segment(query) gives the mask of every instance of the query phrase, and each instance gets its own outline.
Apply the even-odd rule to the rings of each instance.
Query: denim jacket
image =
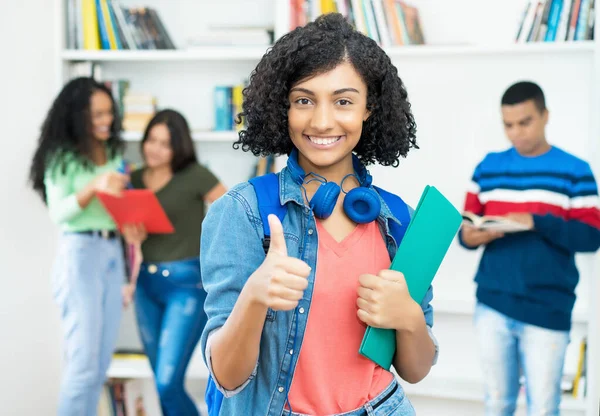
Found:
[[[232,416],[261,415],[278,416],[282,414],[301,346],[307,322],[315,279],[318,243],[314,214],[305,204],[301,189],[294,181],[288,169],[284,168],[279,174],[280,192],[280,202],[287,205],[287,214],[282,223],[289,255],[302,259],[312,268],[308,286],[296,309],[292,311],[278,311],[268,310],[260,343],[260,352],[256,367],[246,382],[233,391],[224,390],[215,379],[218,388],[228,398],[223,401],[221,414]],[[265,253],[262,245],[263,229],[253,186],[247,182],[238,185],[212,204],[202,226],[200,263],[203,285],[207,293],[205,305],[208,321],[201,337],[201,346],[208,369],[213,375],[210,357],[210,335],[223,326],[230,314],[246,281],[265,259]],[[389,223],[396,220],[381,197],[382,209],[377,219],[392,260],[398,246],[389,232]],[[431,286],[421,304],[431,338],[436,346],[436,361],[438,346],[431,330],[433,323],[433,310],[430,304],[433,296]]]

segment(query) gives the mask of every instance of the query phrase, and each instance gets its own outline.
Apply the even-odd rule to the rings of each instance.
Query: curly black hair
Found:
[[[110,89],[105,85],[87,77],[80,77],[69,81],[62,89],[54,101],[42,125],[37,148],[34,154],[30,169],[29,180],[34,190],[46,201],[46,193],[44,183],[44,177],[48,164],[56,162],[64,174],[68,157],[76,157],[86,169],[92,167],[92,139],[90,133],[90,101],[92,94],[98,91],[104,91],[110,98],[113,105],[114,118],[111,127],[111,136],[107,142],[107,157],[112,158],[123,151],[124,143],[119,136],[120,122]]]
[[[405,157],[412,146],[416,149],[416,126],[405,87],[389,57],[375,41],[357,31],[338,12],[319,16],[315,21],[294,30],[280,38],[263,57],[251,75],[249,84],[244,90],[243,111],[236,117],[239,124],[245,118],[247,127],[240,131],[238,140],[234,144],[234,148],[252,152],[256,156],[290,154],[293,148],[288,129],[289,90],[298,82],[333,69],[344,61],[351,63],[367,86],[367,108],[371,113],[363,127],[360,141],[354,151],[361,161],[366,165],[377,162],[385,166],[398,166],[400,156]]]

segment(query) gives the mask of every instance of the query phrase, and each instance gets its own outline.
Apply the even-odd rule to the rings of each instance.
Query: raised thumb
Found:
[[[279,219],[276,215],[271,214],[268,216],[268,220],[270,231],[270,242],[269,253],[273,252],[287,257],[287,249],[283,229],[282,225]]]

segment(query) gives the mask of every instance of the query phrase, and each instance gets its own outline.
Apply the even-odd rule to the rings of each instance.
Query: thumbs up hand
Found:
[[[268,219],[271,233],[270,246],[265,259],[261,265],[251,276],[248,282],[251,286],[251,292],[255,301],[274,310],[294,310],[308,285],[308,279],[311,269],[304,261],[287,255],[287,249],[282,225],[276,215],[269,215]]]

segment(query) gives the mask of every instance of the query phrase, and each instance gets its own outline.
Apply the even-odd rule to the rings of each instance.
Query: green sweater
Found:
[[[46,170],[44,180],[50,217],[59,226],[62,231],[74,232],[94,230],[115,230],[117,226],[96,197],[84,208],[80,208],[75,195],[97,176],[108,171],[117,171],[123,161],[119,155],[102,166],[93,166],[86,168],[74,157],[68,157],[64,174],[61,168],[61,164],[56,161],[49,164]]]

